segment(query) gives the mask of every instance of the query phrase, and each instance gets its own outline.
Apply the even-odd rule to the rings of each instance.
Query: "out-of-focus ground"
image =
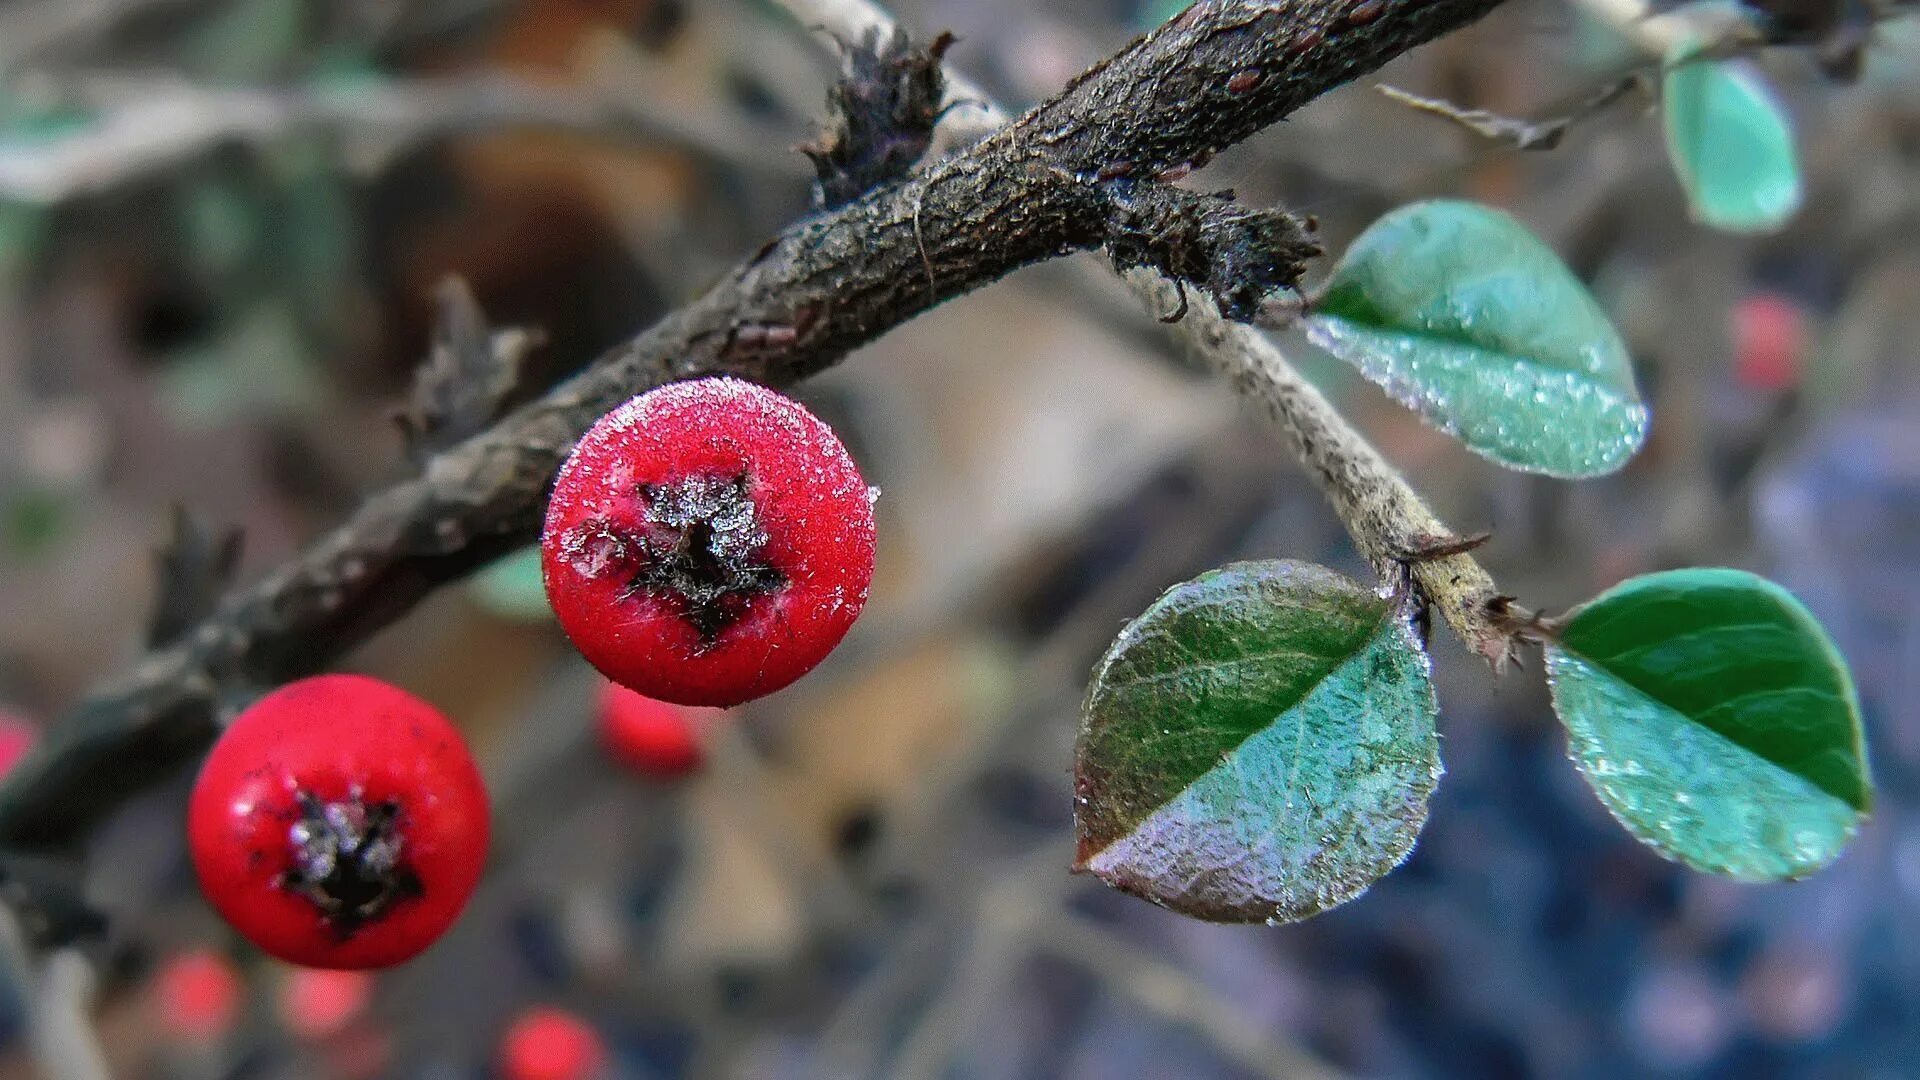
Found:
[[[499,828],[489,873],[463,922],[423,959],[379,976],[375,1005],[339,1034],[291,1035],[272,1008],[287,971],[241,946],[199,899],[181,850],[182,776],[129,807],[93,839],[88,893],[110,916],[100,1031],[120,1075],[162,1077],[493,1076],[497,1032],[527,1004],[560,1003],[592,1021],[612,1047],[617,1075],[638,1077],[1911,1076],[1920,1065],[1920,305],[1920,36],[1891,24],[1858,85],[1834,85],[1792,53],[1767,62],[1794,115],[1809,181],[1806,209],[1779,236],[1732,238],[1690,223],[1645,95],[1632,96],[1543,154],[1502,151],[1354,85],[1220,159],[1191,182],[1316,213],[1331,252],[1384,209],[1419,196],[1458,194],[1506,206],[1560,249],[1624,328],[1656,416],[1651,444],[1617,477],[1579,484],[1513,475],[1471,456],[1297,341],[1298,357],[1458,528],[1495,530],[1485,561],[1526,603],[1555,610],[1630,574],[1677,564],[1736,564],[1776,577],[1807,600],[1852,660],[1866,709],[1879,808],[1845,858],[1804,884],[1744,887],[1665,864],[1612,824],[1569,766],[1536,669],[1495,680],[1451,641],[1437,649],[1447,773],[1415,857],[1360,900],[1302,926],[1228,929],[1191,922],[1068,876],[1071,747],[1083,678],[1113,632],[1169,584],[1233,558],[1285,555],[1361,570],[1338,522],[1250,410],[1172,355],[1162,333],[1123,297],[1057,265],[1033,269],[914,321],[796,392],[843,432],[880,498],[881,564],[868,614],[819,672],[718,729],[706,771],[678,784],[643,782],[610,764],[588,736],[597,681],[541,612],[536,584],[514,567],[440,594],[349,659],[438,703],[468,731],[492,783]],[[801,142],[823,109],[829,53],[768,5],[744,0],[5,0],[0,13],[0,222],[0,704],[42,722],[136,654],[171,504],[246,530],[245,578],[271,567],[407,466],[390,415],[424,349],[434,282],[461,273],[497,322],[542,327],[529,394],[657,317],[809,206]],[[1517,0],[1482,24],[1393,64],[1382,80],[1512,114],[1540,116],[1585,95],[1631,59],[1617,39],[1552,1]],[[927,0],[899,5],[909,26],[960,34],[950,59],[1010,104],[1034,100],[1127,39],[1142,13],[1119,0]],[[221,1040],[193,1042],[162,1024],[150,975],[184,948],[230,948],[252,991],[239,1024]],[[454,93],[431,125],[382,125],[376,102],[502,74],[547,87],[576,107],[568,133],[502,124],[497,102]],[[1804,317],[1805,344],[1784,367],[1738,352],[1736,308],[1764,293]],[[347,102],[302,123],[260,112],[253,94]],[[0,1011],[8,1075],[27,1075],[16,1000]],[[222,137],[184,142],[211,117],[233,119]]]

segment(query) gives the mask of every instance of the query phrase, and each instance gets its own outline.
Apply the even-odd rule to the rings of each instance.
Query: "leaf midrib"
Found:
[[[1560,641],[1554,647],[1606,674],[1666,711],[1678,716],[1685,722],[1710,733],[1762,760],[1805,781],[1822,792],[1863,813],[1867,810],[1847,794],[1834,790],[1819,780],[1800,771],[1784,761],[1756,747],[1717,728],[1699,721],[1682,708],[1595,658]],[[1760,692],[1775,693],[1787,688],[1768,688],[1763,691],[1752,691],[1727,700],[1738,700]]]
[[[1457,347],[1464,345],[1479,352],[1509,361],[1514,367],[1527,368],[1537,372],[1575,375],[1620,405],[1643,405],[1636,390],[1631,396],[1615,387],[1602,382],[1591,373],[1577,368],[1555,366],[1528,356],[1486,346],[1469,339],[1448,337],[1430,330],[1419,328],[1403,328],[1400,324],[1367,322],[1336,313],[1321,311],[1309,317],[1338,319],[1351,325],[1383,332],[1389,332],[1424,342],[1438,342]],[[1538,377],[1537,382],[1544,384],[1549,380]]]
[[[1121,839],[1135,834],[1139,828],[1196,784],[1219,768],[1247,742],[1260,733],[1278,724],[1285,715],[1296,710],[1316,693],[1320,687],[1370,647],[1390,625],[1396,615],[1390,605],[1366,636],[1361,638],[1351,652],[1331,665],[1289,704],[1265,724],[1251,730],[1231,746],[1221,750],[1221,760],[1184,783],[1167,798],[1130,825],[1127,830],[1101,846],[1101,852]],[[1297,751],[1289,765],[1287,785],[1290,795],[1298,769]]]

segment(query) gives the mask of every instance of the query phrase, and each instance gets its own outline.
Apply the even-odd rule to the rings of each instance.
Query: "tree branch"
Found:
[[[548,485],[572,443],[599,415],[639,391],[669,380],[723,371],[779,385],[807,376],[920,312],[1032,262],[1104,243],[1114,229],[1115,201],[1162,172],[1176,171],[1269,125],[1328,90],[1489,11],[1499,0],[1320,0],[1294,3],[1205,0],[1076,79],[1057,97],[976,145],[912,179],[792,226],[701,296],[542,398],[429,460],[421,474],[373,496],[349,520],[261,582],[232,594],[179,644],[148,656],[126,676],[92,697],[0,786],[0,843],[46,845],[70,841],[122,800],[210,742],[223,698],[320,669],[431,591],[534,539]]]
[[[1192,355],[1230,381],[1269,415],[1295,454],[1332,503],[1362,554],[1390,581],[1403,571],[1441,614],[1451,630],[1498,670],[1506,664],[1527,617],[1496,587],[1490,575],[1464,549],[1432,557],[1415,557],[1454,535],[1378,451],[1296,370],[1268,336],[1205,307],[1188,307],[1183,289],[1150,269],[1127,269],[1122,276],[1149,314],[1185,310],[1185,316],[1173,324],[1176,337]],[[795,16],[842,35],[892,33],[895,25],[887,12],[866,0],[781,0]],[[966,141],[985,137],[989,128],[1005,123],[1005,113],[984,98],[980,111],[950,118],[946,125],[963,129],[951,137]],[[949,72],[949,87],[971,86]]]

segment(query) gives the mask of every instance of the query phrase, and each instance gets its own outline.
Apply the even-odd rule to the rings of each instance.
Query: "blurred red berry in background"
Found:
[[[653,699],[615,683],[605,683],[599,699],[598,732],[603,746],[623,765],[643,775],[664,778],[680,777],[696,771],[704,762],[703,736],[706,729],[724,716],[723,710],[675,705]]]
[[[506,1031],[501,1048],[501,1066],[506,1080],[583,1080],[600,1075],[606,1060],[605,1047],[598,1034],[579,1017],[555,1007],[534,1007],[522,1013]]]
[[[0,776],[5,776],[33,746],[38,738],[38,728],[5,708],[0,708]]]
[[[217,1040],[231,1031],[239,1014],[243,993],[243,981],[233,962],[224,955],[211,949],[195,949],[178,954],[166,962],[154,978],[153,991],[157,996],[161,1021],[169,1037],[192,1042],[209,1042]]]
[[[1744,298],[1733,308],[1730,316],[1735,377],[1741,385],[1753,390],[1776,392],[1791,388],[1800,381],[1810,337],[1807,313],[1796,301],[1780,293],[1756,292]]]
[[[340,1032],[365,1011],[371,1000],[374,989],[373,975],[360,971],[295,968],[287,973],[279,987],[277,1009],[284,1028],[298,1036],[311,1039],[323,1038]]]

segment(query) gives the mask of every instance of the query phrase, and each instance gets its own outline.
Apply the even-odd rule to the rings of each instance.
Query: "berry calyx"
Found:
[[[314,905],[322,921],[344,936],[375,920],[401,901],[418,896],[422,890],[418,875],[403,859],[404,838],[396,826],[400,803],[391,799],[371,803],[356,787],[343,799],[324,802],[309,790],[295,790],[301,818],[288,832],[293,864],[279,875],[281,888],[302,895]]]
[[[189,804],[189,848],[204,893],[226,920],[258,947],[293,963],[322,968],[370,968],[402,962],[428,946],[455,920],[477,882],[488,842],[489,814],[480,775],[458,731],[432,707],[394,686],[362,676],[327,675],[292,683],[264,697],[232,722],[204,762]]]
[[[571,1013],[553,1007],[535,1007],[521,1014],[509,1027],[502,1041],[501,1052],[502,1071],[508,1080],[585,1080],[599,1073],[606,1060],[605,1046],[593,1028]]]
[[[641,775],[664,778],[682,777],[699,769],[705,758],[701,729],[725,715],[716,710],[676,705],[650,698],[610,681],[600,694],[598,728],[601,743],[617,761]]]
[[[763,387],[732,378],[707,378],[664,386],[640,395],[603,417],[580,441],[557,478],[541,541],[547,596],[563,628],[584,656],[612,680],[651,698],[682,705],[729,706],[779,690],[810,670],[842,640],[865,603],[875,558],[872,495],[833,430],[794,401]]]

